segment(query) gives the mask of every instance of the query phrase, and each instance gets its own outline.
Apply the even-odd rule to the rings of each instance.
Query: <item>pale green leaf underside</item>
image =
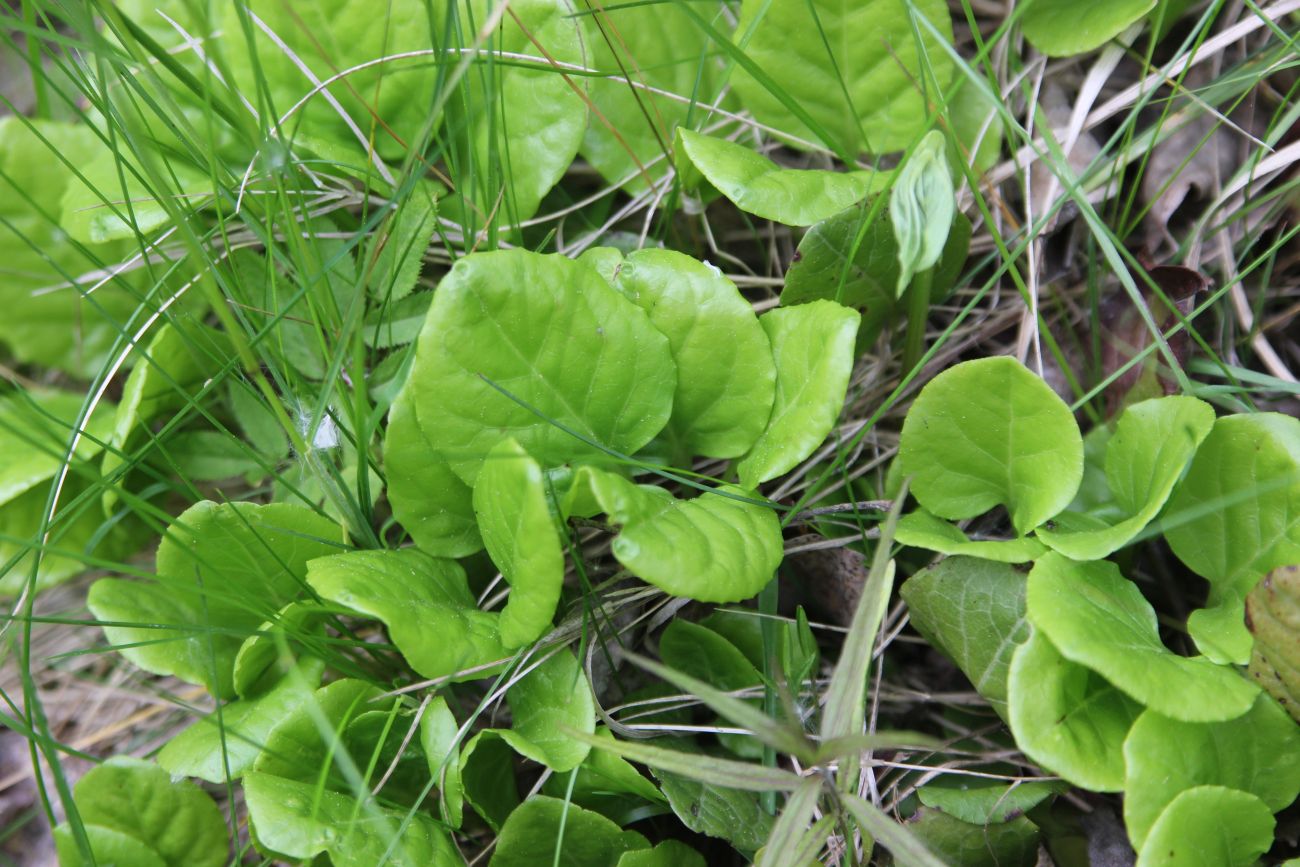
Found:
[[[1175,655],[1163,645],[1158,634],[1156,614],[1135,584],[1124,578],[1114,564],[1104,561],[1077,563],[1052,552],[1037,561],[1028,580],[1027,607],[1030,621],[1049,638],[1064,657],[1095,670],[1134,699],[1170,717],[1190,722],[1208,722],[1234,719],[1248,711],[1259,692],[1259,688],[1240,676],[1233,668],[1217,665],[1204,657],[1188,658]]]
[[[952,76],[952,62],[944,47],[952,40],[948,7],[938,0],[810,0],[745,0],[734,39],[740,48],[829,134],[830,145],[853,154],[865,150],[878,154],[903,148],[924,128],[926,107],[925,94],[937,85],[942,91]],[[816,144],[820,138],[802,122],[766,86],[739,67],[732,73],[732,82],[743,103],[760,122]],[[939,31],[939,39],[932,38],[924,21],[913,21],[909,9],[914,9]]]
[[[1184,790],[1200,785],[1219,785],[1251,793],[1261,799],[1274,813],[1288,807],[1300,791],[1300,729],[1282,708],[1268,696],[1261,696],[1245,716],[1222,723],[1180,723],[1148,709],[1135,723],[1124,745],[1127,772],[1124,803],[1124,819],[1131,840],[1139,849],[1162,811]]]
[[[903,584],[900,593],[908,605],[910,621],[924,637],[954,660],[980,693],[1000,712],[1005,712],[1007,695],[1007,673],[1011,657],[1018,645],[1027,639],[1030,631],[1025,618],[1025,574],[1011,566],[980,559],[956,556],[915,574]]]
[[[839,172],[824,170],[784,169],[747,146],[680,128],[678,139],[687,157],[709,183],[741,210],[764,219],[792,226],[808,226],[832,216],[865,197],[873,188],[876,173],[865,171]]]
[[[667,339],[655,329],[643,311],[619,294],[589,267],[561,256],[507,250],[470,255],[459,260],[441,283],[418,343],[410,376],[399,399],[411,400],[426,440],[433,443],[459,477],[472,485],[486,454],[501,440],[512,436],[543,466],[607,458],[601,447],[632,455],[668,423],[677,378]]]
[[[899,460],[904,474],[912,476],[911,492],[927,511],[950,520],[972,518],[1000,505],[1008,507],[1015,528],[1022,536],[1069,505],[1082,478],[1083,456],[1081,435],[1069,409],[1050,387],[1013,358],[997,357],[961,363],[936,376],[919,394],[906,417],[900,440]]]
[[[899,518],[894,540],[902,544],[950,555],[962,555],[1006,563],[1023,563],[1031,561],[1042,555],[1046,550],[1042,543],[1032,538],[1024,537],[1007,540],[971,540],[957,527],[923,510],[919,510]]]
[[[1212,428],[1215,418],[1213,409],[1209,404],[1192,397],[1172,396],[1146,401],[1130,406],[1121,417],[1106,449],[1105,466],[1108,486],[1113,503],[1126,517],[1118,520],[1068,512],[1058,515],[1054,529],[1039,528],[1035,535],[1051,548],[1076,560],[1102,559],[1127,544],[1159,514],[1186,466]]]
[[[774,397],[776,376],[770,343],[751,306],[718,268],[672,250],[646,249],[629,254],[615,269],[614,286],[646,312],[655,328],[667,337],[679,375],[670,418],[664,434],[687,453],[727,459],[741,455],[753,445],[766,425]]]
[[[1253,794],[1219,786],[1199,786],[1181,792],[1159,817],[1138,854],[1137,867],[1247,867],[1252,864],[1273,844],[1275,821],[1267,805]]]
[[[1063,57],[1090,51],[1101,46],[1115,37],[1141,18],[1156,5],[1156,0],[1110,0],[1100,3],[1079,3],[1068,0],[1034,0],[1026,6],[1020,21],[1023,33],[1033,46],[1048,56]]]
[[[511,588],[511,593],[498,621],[502,646],[514,648],[540,637],[549,627],[559,601],[565,570],[564,549],[548,501],[545,479],[541,466],[512,438],[501,441],[487,456],[476,482],[473,495],[474,510],[487,551]]]
[[[315,560],[308,566],[308,582],[323,598],[357,612],[377,618],[387,626],[390,637],[415,671],[427,678],[451,676],[509,656],[499,638],[497,614],[478,610],[469,589],[464,571],[455,561],[430,557],[413,548],[393,551],[356,551]],[[464,673],[464,678],[483,677],[484,671]]]
[[[1036,631],[1013,653],[1008,676],[1008,719],[1018,747],[1034,761],[1073,784],[1094,791],[1121,792],[1125,783],[1122,744],[1132,724],[1143,708],[1104,680],[1100,675],[1063,657],[1043,633]]]
[[[809,456],[827,439],[840,415],[852,373],[860,315],[856,311],[830,301],[821,300],[769,311],[759,319],[771,345],[776,368],[776,390],[771,415],[761,436],[736,467],[742,486],[753,488],[792,469]]]

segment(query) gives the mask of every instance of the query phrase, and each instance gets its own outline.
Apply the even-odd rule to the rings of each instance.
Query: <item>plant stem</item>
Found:
[[[902,364],[903,371],[910,371],[919,361],[925,352],[925,332],[928,320],[932,279],[932,269],[925,269],[914,276],[906,291],[907,301],[907,323]]]

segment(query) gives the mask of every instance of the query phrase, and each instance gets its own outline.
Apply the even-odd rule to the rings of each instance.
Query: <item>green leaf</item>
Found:
[[[198,481],[214,481],[234,478],[250,474],[259,476],[265,473],[264,461],[251,451],[248,445],[226,433],[206,430],[185,431],[169,438],[165,446],[166,454],[176,465],[182,477]]]
[[[659,642],[659,654],[666,666],[725,691],[733,691],[758,686],[762,683],[762,676],[740,650],[723,636],[706,627],[686,620],[674,619],[662,633]]]
[[[1094,670],[1136,700],[1165,715],[1188,722],[1210,722],[1233,719],[1245,713],[1255,701],[1259,689],[1230,667],[1220,666],[1203,657],[1191,659],[1175,655],[1164,646],[1159,637],[1156,613],[1135,584],[1125,579],[1114,564],[1107,561],[1077,563],[1053,552],[1038,560],[1028,578],[1027,607],[1030,622],[1044,633],[1065,658]]]
[[[721,68],[707,34],[678,5],[661,3],[638,5],[604,5],[591,19],[588,66],[610,77],[591,79],[589,95],[595,108],[588,125],[580,153],[609,184],[621,184],[632,195],[648,190],[647,177],[657,183],[673,165],[664,151],[672,145],[675,129],[687,119],[693,105],[644,88],[633,88],[629,81],[695,100],[703,105],[713,101]]]
[[[666,336],[679,374],[670,418],[664,434],[685,453],[721,458],[739,457],[753,445],[766,425],[774,397],[776,377],[770,344],[750,305],[731,282],[716,267],[671,250],[646,249],[629,254],[616,269],[613,285],[646,311],[653,326]]]
[[[1230,721],[1215,723],[1188,723],[1174,720],[1147,709],[1132,727],[1123,749],[1127,766],[1123,817],[1131,840],[1140,850],[1148,833],[1166,807],[1183,791],[1200,785],[1215,785],[1248,792],[1260,798],[1273,813],[1288,807],[1300,792],[1300,731],[1290,717],[1271,698],[1261,695],[1247,715]]]
[[[571,795],[573,802],[612,818],[611,808],[620,811],[630,803],[642,808],[646,802],[653,804],[665,804],[666,799],[656,786],[632,765],[614,753],[596,748],[591,751],[576,770],[577,776],[573,783]],[[565,797],[569,792],[569,780],[563,775],[552,775],[543,786],[543,792],[556,797]],[[612,742],[614,737],[607,728],[600,727],[595,730],[595,737]]]
[[[189,781],[173,782],[166,771],[151,763],[119,756],[89,771],[75,786],[74,796],[82,821],[131,836],[155,852],[168,867],[221,867],[227,863],[228,841],[227,830],[221,812],[210,796]]]
[[[565,557],[555,519],[550,508],[544,475],[541,466],[513,439],[504,439],[489,452],[474,487],[473,506],[487,551],[511,588],[510,596],[498,622],[502,646],[513,649],[538,638],[549,628],[560,598],[565,572]]]
[[[461,777],[464,799],[494,831],[499,833],[504,821],[521,802],[514,767],[514,753],[509,745],[502,739],[500,730],[488,729],[479,732],[467,743],[461,754]]]
[[[939,810],[923,808],[904,825],[908,831],[929,850],[948,864],[958,864],[964,867],[1034,867],[1038,858],[1040,830],[1025,816],[1018,816],[1006,822],[986,825],[967,822]]]
[[[453,472],[450,465],[435,448],[417,414],[416,389],[404,388],[391,407],[384,445],[384,464],[388,482],[387,494],[394,514],[419,547],[429,554],[442,557],[464,557],[481,550],[483,545],[472,507],[472,489]]]
[[[1297,611],[1297,601],[1300,596],[1300,566],[1276,568],[1250,592],[1245,603],[1246,622],[1255,640],[1249,666],[1249,674],[1295,718],[1300,713],[1300,651],[1294,638],[1300,631],[1300,615]]]
[[[425,49],[441,35],[422,0],[396,0],[377,10],[362,0],[331,0],[298,10],[270,0],[251,0],[246,4],[221,4],[220,29],[226,35],[220,42],[233,75],[232,88],[249,96],[265,94],[274,113],[264,121],[271,126],[313,90],[315,83],[376,58]],[[420,60],[366,65],[327,89],[333,100],[317,93],[283,124],[286,137],[302,138],[304,133],[364,153],[367,148],[349,127],[349,118],[364,137],[371,137],[379,153],[399,160],[420,143],[420,134],[426,122],[430,97],[412,95],[433,93],[437,73],[431,64]],[[273,32],[283,49],[251,19],[245,28],[245,7]]]
[[[1095,6],[1087,6],[1071,3],[1066,0],[1035,0],[1026,6],[1020,21],[1023,34],[1035,48],[1050,57],[1063,57],[1088,52],[1105,44],[1139,20],[1156,5],[1156,0],[1116,0]]]
[[[1300,562],[1300,420],[1276,413],[1221,417],[1194,456],[1186,475],[1171,497],[1165,513],[1165,536],[1178,559],[1210,582],[1209,608],[1192,613],[1188,627],[1200,650],[1215,660],[1244,664],[1249,656],[1250,641],[1242,615],[1242,600],[1266,573],[1277,567]]]
[[[1036,631],[1013,654],[1008,675],[1008,719],[1018,746],[1029,758],[1075,785],[1094,791],[1121,791],[1124,785],[1123,741],[1142,708],[1106,681],[1097,673],[1063,657],[1043,633]]]
[[[903,584],[899,594],[907,602],[910,622],[929,642],[954,661],[981,694],[1002,714],[1006,713],[1008,667],[1014,650],[1029,637],[1029,628],[1025,619],[1026,574],[1008,565],[964,557],[952,557],[915,574]]]
[[[244,794],[255,837],[263,848],[294,859],[310,859],[327,852],[334,867],[372,867],[380,862],[398,867],[438,867],[460,863],[461,859],[449,836],[431,818],[418,812],[380,807],[371,800],[361,801],[344,793],[320,789],[313,784],[255,772],[244,779]]]
[[[878,177],[870,171],[839,172],[824,170],[783,169],[764,156],[743,145],[679,128],[677,137],[685,155],[708,182],[742,211],[775,222],[793,226],[808,226],[830,217],[862,199],[873,189]]]
[[[509,657],[500,640],[498,629],[499,615],[479,610],[469,590],[465,571],[453,561],[431,557],[414,548],[391,551],[357,551],[317,559],[308,564],[308,582],[322,597],[357,612],[383,621],[393,642],[416,672],[427,678],[451,677],[456,680],[480,678],[487,674],[479,667]]]
[[[392,305],[408,297],[416,285],[422,269],[423,257],[430,245],[435,232],[437,219],[436,192],[427,182],[415,186],[408,196],[392,203],[393,212],[374,235],[363,259],[371,297],[382,303],[379,309],[393,310]],[[382,329],[370,333],[378,335],[383,333]]]
[[[16,360],[66,372],[78,378],[93,379],[105,364],[122,329],[136,309],[137,301],[129,275],[114,277],[89,295],[83,294],[105,277],[104,269],[139,252],[138,247],[122,242],[84,246],[72,243],[60,214],[63,195],[76,178],[71,167],[85,167],[105,146],[89,125],[36,120],[11,115],[0,120],[0,246],[5,264],[5,282],[0,294],[6,314],[0,324],[0,341]],[[62,285],[71,280],[79,281],[76,287]]]
[[[1012,564],[1029,562],[1042,555],[1047,549],[1043,544],[1035,539],[1027,537],[1005,540],[972,540],[957,527],[921,509],[900,518],[895,539],[902,544],[950,555],[961,555]]]
[[[283,458],[289,451],[289,441],[284,428],[264,400],[251,385],[232,381],[229,388],[229,401],[233,415],[252,448],[259,454],[273,461]]]
[[[1137,867],[1247,867],[1254,864],[1273,844],[1275,822],[1267,805],[1251,794],[1219,786],[1200,786],[1183,791],[1159,817],[1138,854]]]
[[[916,793],[924,805],[938,809],[964,822],[982,826],[1009,822],[1038,805],[1062,789],[1060,783],[1038,782],[1007,784],[958,775],[942,776],[920,788]]]
[[[167,862],[146,843],[126,833],[97,825],[85,824],[84,829],[97,865],[130,865],[134,867],[168,867]],[[53,835],[59,867],[90,867],[91,862],[86,861],[77,847],[70,824],[63,823],[54,828]]]
[[[981,176],[988,172],[1000,159],[1004,137],[1003,121],[998,113],[998,105],[968,81],[946,104],[949,127],[953,134],[949,147],[949,158],[957,175],[961,176],[960,166],[969,166],[976,176]]]
[[[787,472],[812,454],[831,433],[842,409],[853,367],[856,336],[860,318],[855,311],[832,302],[818,301],[770,311],[759,319],[772,345],[777,377],[775,400],[765,430],[748,454],[736,466],[742,485],[751,488]]]
[[[554,798],[535,796],[522,803],[510,816],[501,830],[490,867],[530,867],[542,863],[551,863],[558,856],[558,863],[572,867],[617,867],[624,852],[651,848],[645,838],[634,831],[624,831],[617,825],[599,814]]]
[[[866,149],[877,154],[904,148],[924,127],[926,116],[925,94],[936,86],[942,91],[952,76],[952,63],[943,46],[953,40],[947,6],[937,0],[908,3],[898,0],[744,0],[735,39],[738,45],[768,78],[772,79],[830,135],[827,145],[852,154]],[[813,142],[819,139],[763,82],[741,68],[732,74],[732,83],[742,101],[760,123]],[[939,39],[931,37],[924,22],[912,20],[910,9],[923,16],[938,30]]]
[[[691,831],[726,840],[742,852],[754,852],[764,844],[770,835],[775,820],[762,807],[756,794],[701,781],[669,772],[659,768],[653,769],[674,813]]]
[[[468,72],[448,105],[448,124],[468,141],[472,163],[469,195],[481,215],[498,212],[498,222],[510,224],[533,217],[544,195],[560,180],[578,152],[588,124],[584,78],[551,66],[555,62],[586,67],[591,44],[586,19],[569,0],[526,0],[512,2],[509,15],[493,17],[496,6],[489,0],[439,0],[432,15],[439,28],[433,38],[440,41],[444,33],[452,33],[452,45],[525,55],[536,60],[483,60]],[[478,31],[489,18],[501,21],[485,39]],[[453,7],[459,21],[448,20],[444,28],[444,18],[450,19]]]
[[[872,198],[812,226],[800,241],[795,259],[787,271],[781,297],[781,306],[791,306],[819,299],[831,300],[857,310],[862,317],[858,338],[858,349],[869,349],[892,319],[896,310],[895,287],[899,278],[898,250],[888,208],[884,206],[864,228],[863,224],[872,209]],[[970,221],[958,210],[954,215],[941,259],[934,267],[931,279],[931,301],[941,300],[957,281],[965,264],[971,232]]]
[[[595,732],[595,707],[590,685],[576,658],[565,648],[552,655],[507,690],[507,698],[512,712],[513,724],[511,729],[501,730],[500,734],[516,751],[558,772],[570,771],[580,765],[590,750],[590,745],[573,739],[574,732],[589,734]]]
[[[291,713],[274,726],[251,769],[258,774],[316,784],[325,773],[337,778],[337,771],[332,765],[340,761],[338,752],[346,752],[340,738],[350,723],[366,712],[384,708],[381,689],[358,679],[341,679],[328,684],[301,698],[291,709]],[[348,758],[364,763],[366,756]]]
[[[643,311],[614,290],[593,269],[562,256],[507,250],[461,257],[441,283],[417,347],[412,372],[401,394],[418,408],[417,422],[427,440],[435,444],[457,475],[472,485],[487,452],[510,435],[544,466],[605,458],[600,446],[625,454],[635,453],[665,426],[671,411],[676,375],[667,339],[655,329]]]
[[[899,824],[868,801],[854,794],[843,795],[843,802],[849,813],[858,824],[864,836],[872,838],[889,849],[898,863],[904,863],[918,867],[943,867],[943,863],[903,826]]]
[[[134,241],[174,222],[173,214],[178,208],[182,213],[199,211],[217,201],[210,176],[188,165],[178,153],[151,174],[134,154],[102,146],[86,164],[76,166],[83,177],[71,177],[61,201],[63,225],[72,239],[83,244],[100,244],[124,240]]]
[[[935,377],[919,394],[908,413],[901,433],[899,459],[904,473],[913,476],[912,493],[928,512],[952,520],[976,517],[998,505],[1006,506],[1017,531],[1022,536],[1069,505],[1082,478],[1083,458],[1081,436],[1067,405],[1040,379],[1011,357],[994,357],[961,363]]]
[[[409,344],[415,341],[425,321],[433,296],[428,291],[408,295],[390,304],[386,303],[376,308],[365,317],[364,334],[366,344],[377,349],[388,349]]]
[[[103,578],[90,587],[88,608],[103,622],[106,636],[134,664],[155,674],[172,674],[188,682],[203,685],[220,698],[232,695],[234,658],[243,639],[303,592],[308,561],[337,551],[338,525],[304,508],[286,504],[218,503],[203,501],[189,508],[170,526],[159,547],[156,562],[157,583],[140,583]]]
[[[429,702],[420,720],[419,737],[421,747],[425,755],[430,773],[441,794],[441,814],[444,821],[453,828],[459,828],[462,822],[464,794],[461,778],[461,754],[456,739],[460,727],[443,696],[436,696]]]
[[[623,854],[617,863],[617,867],[707,867],[705,860],[698,852],[680,841],[669,839],[658,844],[652,849],[642,849],[630,851]]]
[[[1105,470],[1112,506],[1120,510],[1120,516],[1099,519],[1102,526],[1072,532],[1064,528],[1082,516],[1068,511],[1058,516],[1055,529],[1039,528],[1035,534],[1051,548],[1076,560],[1102,559],[1127,544],[1159,514],[1187,465],[1214,424],[1214,411],[1211,405],[1192,397],[1170,396],[1130,405],[1121,417],[1105,451]]]
[[[314,654],[319,645],[312,648],[311,641],[324,633],[323,622],[331,613],[315,601],[304,600],[286,605],[271,619],[261,624],[258,630],[243,641],[235,657],[233,677],[235,691],[242,698],[252,698],[265,692],[279,683],[281,678],[293,670],[296,661],[291,657],[296,645],[307,645],[309,654]]]
[[[242,777],[252,766],[274,728],[291,715],[292,711],[305,700],[309,700],[314,689],[319,684],[324,665],[320,660],[308,659],[299,664],[299,672],[282,677],[270,691],[257,697],[228,703],[222,707],[220,713],[215,712],[197,721],[170,739],[157,756],[158,764],[174,776],[197,777],[213,784]]]
[[[943,253],[956,208],[952,179],[946,157],[944,135],[937,130],[930,130],[911,152],[890,191],[891,219],[897,244],[899,275],[895,288],[895,296],[901,298],[915,274],[928,270],[938,263]]]

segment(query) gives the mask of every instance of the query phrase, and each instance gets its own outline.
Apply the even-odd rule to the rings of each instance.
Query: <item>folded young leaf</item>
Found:
[[[771,346],[751,307],[731,281],[714,266],[671,250],[645,249],[631,253],[616,267],[612,284],[647,313],[653,326],[666,336],[679,374],[670,419],[663,433],[682,454],[726,458],[743,455],[764,431],[774,399],[776,376]]]
[[[650,843],[636,831],[625,831],[613,822],[599,814],[555,798],[534,795],[511,813],[500,833],[489,867],[532,867],[540,863],[551,863],[558,858],[560,863],[574,867],[613,867],[624,852],[650,849]]]
[[[961,555],[999,562],[1016,564],[1029,562],[1042,555],[1047,549],[1040,541],[1027,537],[1004,540],[971,540],[957,527],[921,509],[900,518],[895,536],[898,543],[950,555]]]
[[[925,94],[931,87],[946,88],[954,67],[945,47],[953,39],[948,8],[937,0],[908,3],[898,0],[772,0],[744,0],[734,39],[738,47],[755,63],[768,82],[738,67],[731,80],[743,103],[760,122],[814,143],[826,136],[825,145],[852,154],[865,150],[878,154],[901,149],[924,129],[926,110]],[[775,92],[778,87],[791,100],[803,108],[820,129],[810,129]]]
[[[74,797],[82,822],[131,836],[157,854],[168,867],[221,867],[227,863],[228,834],[222,813],[209,795],[190,781],[173,781],[163,769],[149,762],[118,756],[89,771],[75,786]]]
[[[857,312],[834,302],[817,301],[770,311],[759,319],[771,343],[776,369],[776,391],[772,411],[762,435],[736,467],[742,486],[753,488],[792,469],[816,450],[831,432],[842,410],[854,363],[856,335],[861,318]]]
[[[463,816],[464,792],[461,777],[461,750],[455,739],[460,727],[442,695],[430,700],[420,720],[419,741],[427,762],[429,771],[441,794],[441,814],[443,821],[453,828],[460,828]]]
[[[998,505],[1007,506],[1017,533],[1024,535],[1065,508],[1071,502],[1082,478],[1083,462],[1082,438],[1070,410],[1048,385],[1011,357],[995,357],[961,363],[936,376],[919,394],[905,418],[898,454],[902,472],[913,477],[912,492],[927,512],[952,520],[976,517]]]
[[[1198,451],[1185,476],[1170,499],[1165,514],[1165,536],[1175,554],[1184,564],[1211,583],[1207,608],[1193,613],[1187,625],[1200,650],[1214,660],[1244,664],[1250,656],[1250,639],[1241,610],[1245,596],[1271,569],[1300,562],[1300,420],[1277,413],[1227,416],[1218,420]]]
[[[678,141],[684,149],[684,155],[708,182],[741,210],[759,217],[792,226],[809,226],[834,215],[860,200],[875,188],[878,179],[876,173],[867,171],[838,172],[826,170],[784,169],[747,146],[678,128]]]
[[[1001,715],[1006,714],[1008,668],[1015,649],[1029,637],[1025,611],[1026,576],[1013,566],[956,555],[915,574],[902,585],[900,595],[907,602],[910,622],[929,641],[953,660],[976,688]]]
[[[487,551],[512,590],[498,623],[501,643],[505,648],[515,648],[538,638],[549,628],[559,601],[565,570],[565,558],[560,536],[548,500],[547,486],[541,466],[513,439],[504,439],[489,452],[476,481],[473,494],[474,511]]]
[[[1158,515],[1201,442],[1206,438],[1215,422],[1213,407],[1197,398],[1172,396],[1145,401],[1129,406],[1119,420],[1105,450],[1105,470],[1111,502],[1104,518],[1064,511],[1054,521],[1055,526],[1038,528],[1035,535],[1051,548],[1076,560],[1101,560],[1128,543]],[[1122,518],[1110,514],[1117,509]]]
[[[1167,716],[1189,722],[1214,722],[1238,718],[1253,705],[1260,690],[1231,667],[1218,665],[1203,657],[1187,658],[1172,653],[1159,639],[1156,613],[1135,584],[1124,578],[1114,564],[1104,561],[1078,563],[1051,552],[1037,561],[1028,579],[1027,609],[1030,622],[1050,639],[1063,657],[1096,671],[1135,700]]]
[[[507,250],[467,256],[459,260],[439,285],[402,394],[417,410],[416,424],[461,479],[472,485],[489,450],[510,435],[545,467],[577,460],[609,460],[602,448],[631,455],[651,440],[669,420],[677,378],[667,339],[653,326],[644,312],[608,285],[593,269],[562,256]]]
[[[1184,790],[1160,815],[1138,853],[1137,867],[1248,867],[1273,845],[1275,822],[1267,805],[1254,795],[1222,786],[1206,785]]]
[[[502,643],[499,632],[499,614],[479,610],[469,589],[464,569],[454,561],[431,557],[416,549],[357,551],[313,560],[307,567],[307,581],[322,598],[383,621],[393,642],[416,672],[427,678],[475,679],[487,675],[482,666],[511,656]]]
[[[1288,807],[1300,793],[1300,729],[1281,707],[1268,696],[1261,696],[1245,716],[1222,723],[1184,723],[1147,709],[1133,726],[1124,745],[1126,772],[1124,817],[1129,836],[1136,848],[1141,849],[1150,830],[1166,807],[1185,790],[1200,785],[1215,785],[1248,792],[1260,798],[1273,813]]]
[[[1008,719],[1018,747],[1031,759],[1075,785],[1094,791],[1115,792],[1124,789],[1123,741],[1143,708],[1092,670],[1064,658],[1043,633],[1035,630],[1012,656],[1008,677]]]

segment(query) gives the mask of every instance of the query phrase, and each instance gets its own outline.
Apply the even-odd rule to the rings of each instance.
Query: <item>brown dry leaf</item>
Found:
[[[1050,84],[1042,90],[1038,124],[1051,130],[1053,138],[1062,143],[1068,132],[1072,114],[1072,107],[1066,94],[1060,87]],[[1041,159],[1035,161],[1030,168],[1030,187],[1034,221],[1039,220],[1063,194],[1064,187],[1049,164]],[[1100,146],[1090,132],[1083,130],[1065,154],[1068,166],[1075,177],[1081,177],[1100,153]],[[1050,234],[1061,221],[1069,221],[1077,212],[1077,205],[1069,200],[1044,225],[1043,234]]]
[[[1150,206],[1146,219],[1156,234],[1165,238],[1173,248],[1178,245],[1168,230],[1169,220],[1193,189],[1203,195],[1211,192],[1219,178],[1232,171],[1232,156],[1225,128],[1221,120],[1208,114],[1198,113],[1188,118],[1171,117],[1167,122],[1176,125],[1174,132],[1154,147],[1142,177],[1142,196]]]

